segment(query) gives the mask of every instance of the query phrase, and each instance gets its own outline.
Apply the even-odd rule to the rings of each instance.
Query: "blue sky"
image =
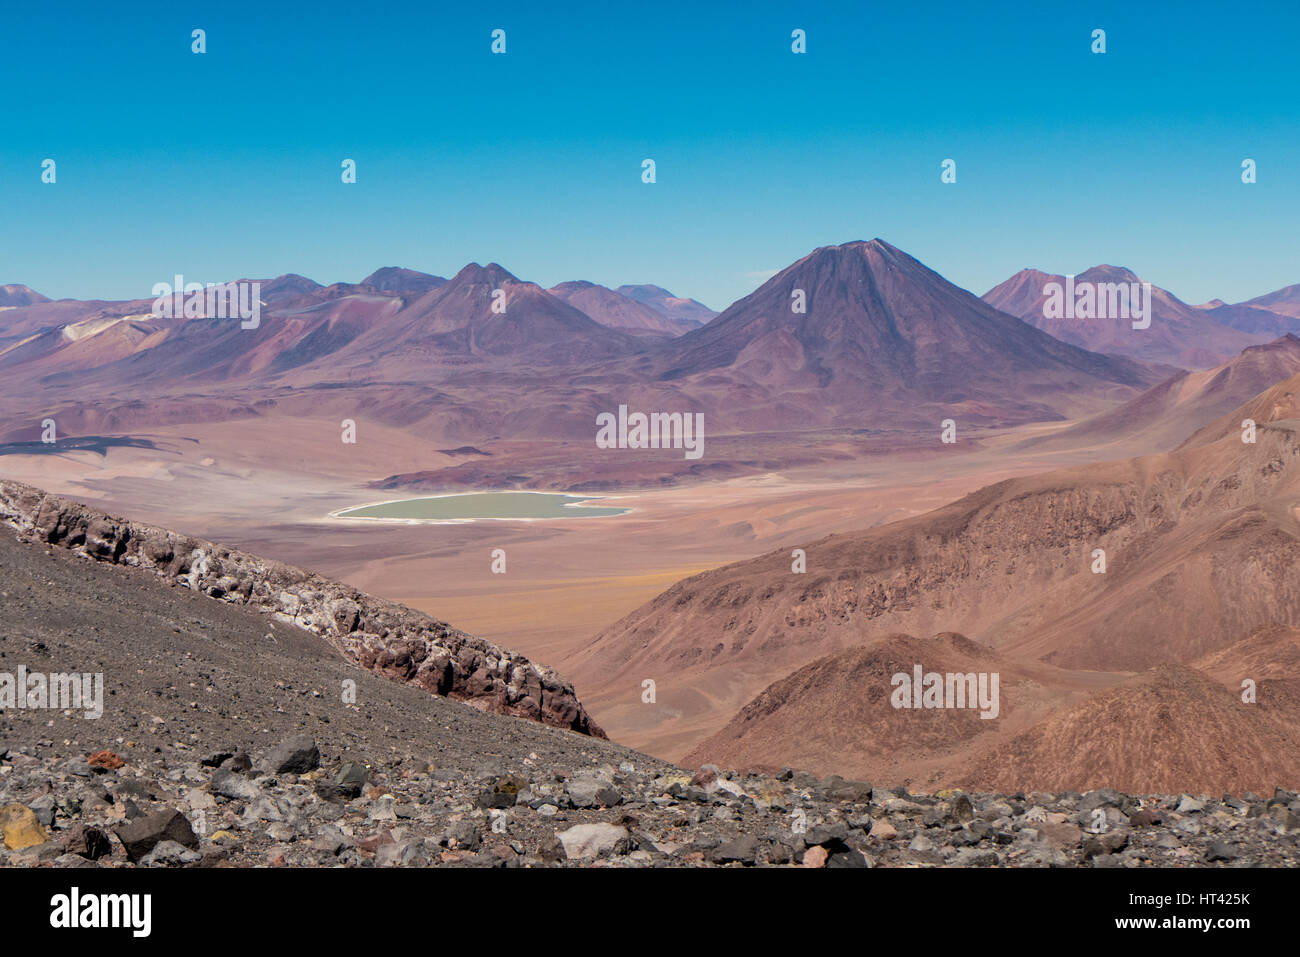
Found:
[[[139,297],[177,272],[197,282],[296,271],[322,282],[359,279],[379,266],[400,265],[449,276],[469,261],[498,261],[524,280],[658,283],[720,309],[816,246],[881,236],[977,294],[1024,266],[1075,273],[1101,261],[1126,266],[1193,303],[1217,296],[1235,302],[1300,280],[1300,3],[1261,3],[957,3],[491,3],[316,3],[278,12],[261,3],[6,3],[0,94],[0,282],[24,282],[53,297]],[[507,30],[507,54],[490,54],[490,31]],[[206,29],[208,53],[190,53],[190,31]],[[792,29],[807,30],[808,53],[790,53]],[[357,184],[339,182],[344,157],[357,160]],[[1108,53],[1090,53],[1092,29],[1106,29]],[[1241,184],[1240,162],[1257,160],[1258,183]],[[39,182],[44,158],[57,160],[57,184]],[[957,184],[940,183],[940,163],[957,160]],[[641,161],[656,159],[657,183],[641,183]]]

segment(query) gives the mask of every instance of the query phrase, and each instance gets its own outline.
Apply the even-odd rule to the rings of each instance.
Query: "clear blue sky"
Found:
[[[1241,300],[1300,280],[1300,3],[671,3],[476,4],[317,2],[279,13],[266,3],[10,3],[5,4],[0,78],[0,282],[24,282],[53,297],[139,297],[177,272],[199,282],[297,271],[322,282],[359,279],[379,266],[400,265],[449,276],[468,261],[497,261],[529,281],[655,282],[720,309],[816,246],[881,236],[976,293],[1025,266],[1074,273],[1101,261],[1128,266],[1187,300]],[[491,29],[507,30],[507,55],[489,53]],[[208,53],[190,54],[190,31],[206,28]],[[808,31],[808,54],[789,52],[794,27]],[[357,185],[339,182],[344,157],[358,161]],[[57,160],[57,185],[39,182],[43,158]],[[1241,184],[1240,162],[1257,160],[1259,183]],[[1090,54],[1090,32],[1107,30],[1108,53]],[[957,184],[940,184],[940,162],[957,160]],[[658,183],[641,184],[641,160],[656,159]]]

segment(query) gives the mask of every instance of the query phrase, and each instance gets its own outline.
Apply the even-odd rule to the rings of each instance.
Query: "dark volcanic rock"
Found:
[[[320,752],[315,742],[309,736],[301,735],[289,739],[278,745],[269,755],[268,763],[275,774],[303,774],[314,770],[320,766]]]
[[[138,819],[117,828],[115,832],[121,842],[130,860],[139,861],[161,841],[170,840],[184,847],[198,848],[199,841],[186,817],[178,810],[164,810]]]

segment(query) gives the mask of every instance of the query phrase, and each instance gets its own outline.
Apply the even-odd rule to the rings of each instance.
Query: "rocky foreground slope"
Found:
[[[878,866],[1295,866],[1300,863],[1300,795],[1279,789],[1271,796],[1132,796],[1116,792],[917,795],[787,771],[775,776],[730,776],[707,766],[694,775],[625,761],[558,772],[531,755],[520,762],[502,760],[495,773],[435,766],[423,760],[369,763],[322,754],[311,737],[288,738],[254,757],[242,752],[147,755],[129,765],[110,750],[64,760],[17,753],[0,765],[0,825],[5,841],[0,866],[443,866],[783,866],[860,868]]]
[[[470,702],[487,710],[538,720],[543,723],[603,737],[604,733],[586,713],[570,685],[551,670],[507,650],[457,630],[424,614],[289,565],[156,527],[112,517],[81,504],[20,483],[0,480],[0,522],[16,529],[21,538],[67,549],[84,558],[148,570],[164,581],[226,603],[249,607],[273,619],[317,634],[345,658],[393,680],[410,682],[429,692]]]

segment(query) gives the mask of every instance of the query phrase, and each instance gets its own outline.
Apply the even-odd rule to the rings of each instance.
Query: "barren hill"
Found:
[[[622,330],[634,335],[645,336],[673,337],[698,327],[700,323],[666,314],[643,302],[588,281],[569,281],[550,288],[548,292],[578,309],[602,325]]]
[[[1133,329],[1133,320],[1114,316],[1107,318],[1086,318],[1048,317],[1045,312],[1047,283],[1065,284],[1066,277],[1025,269],[985,293],[982,300],[1064,341],[1098,352],[1195,369],[1217,365],[1249,346],[1278,333],[1247,333],[1216,320],[1214,312],[1188,305],[1168,291],[1152,285],[1152,314],[1149,328]],[[1075,276],[1076,287],[1086,283],[1097,285],[1142,283],[1141,278],[1127,268],[1099,264]]]
[[[1300,659],[1300,631],[1272,626],[1191,665],[1165,664],[1135,675],[1097,675],[1015,664],[958,636],[942,635],[923,641],[897,635],[823,658],[773,684],[742,709],[729,724],[686,756],[687,763],[714,762],[733,767],[782,766],[798,753],[815,771],[831,767],[876,781],[929,787],[943,785],[978,790],[1086,791],[1103,788],[1155,792],[1187,790],[1215,793],[1267,789],[1274,780],[1300,780],[1300,679],[1273,662]],[[973,708],[905,709],[891,705],[891,675],[911,673],[915,663],[944,676],[999,672],[1000,715],[986,720]],[[1254,678],[1257,697],[1253,704],[1241,700],[1240,678],[1220,682],[1222,673]]]
[[[770,683],[819,658],[900,630],[911,634],[961,631],[1013,661],[1046,663],[1061,669],[1123,672],[1194,661],[1272,623],[1300,625],[1300,436],[1295,422],[1299,375],[1229,415],[1176,452],[1064,470],[997,483],[926,515],[863,532],[841,534],[806,544],[807,573],[793,572],[791,552],[781,551],[688,578],[599,634],[574,678],[612,726],[647,728],[647,712],[615,690],[654,676],[667,706],[654,713],[666,728],[685,721],[703,737]],[[1254,408],[1260,422],[1255,444],[1242,443],[1239,419]],[[1097,549],[1104,550],[1105,570],[1099,573]]]
[[[1059,341],[993,308],[880,239],[819,248],[781,272],[705,326],[666,345],[655,361],[662,381],[727,383],[738,395],[757,386],[778,393],[783,405],[803,404],[805,420],[812,423],[936,427],[943,417],[981,423],[1060,419],[1065,412],[1099,408],[1155,381],[1150,369],[1125,359],[1097,355]]]
[[[653,284],[627,284],[619,286],[614,292],[652,308],[666,318],[687,328],[705,325],[718,314],[702,303],[692,298],[675,296],[668,290]]]
[[[1025,448],[1061,448],[1085,446],[1113,446],[1135,455],[1174,447],[1205,425],[1236,409],[1273,385],[1300,372],[1300,337],[1288,333],[1275,341],[1246,348],[1242,353],[1209,370],[1179,372],[1129,401],[1051,435],[1027,440]]]

